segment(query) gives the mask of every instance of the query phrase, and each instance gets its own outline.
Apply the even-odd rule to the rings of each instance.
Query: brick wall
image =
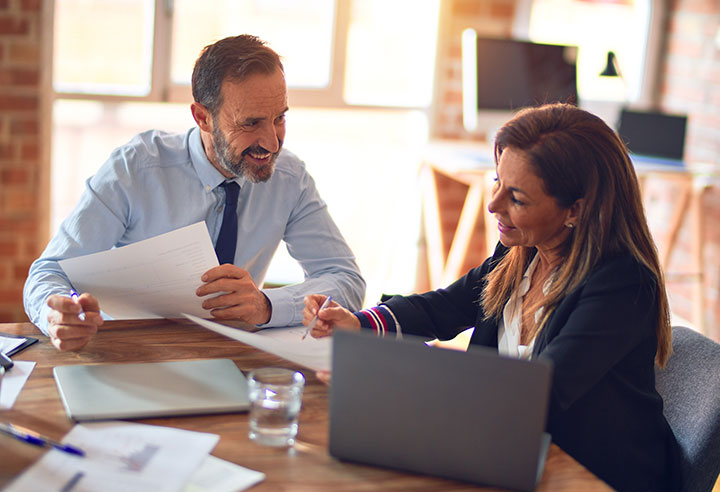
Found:
[[[664,110],[689,114],[686,159],[692,163],[706,163],[720,165],[720,45],[720,40],[716,40],[720,27],[720,2],[716,0],[670,0],[667,45],[661,80],[661,106]]]
[[[666,48],[660,83],[660,106],[664,111],[688,113],[688,125],[686,141],[686,159],[696,176],[696,188],[699,195],[702,236],[702,271],[703,321],[706,333],[720,342],[720,235],[718,229],[720,221],[720,38],[720,3],[716,0],[670,0],[669,7]],[[689,220],[680,231],[678,249],[673,255],[673,261],[679,264],[686,260],[685,255],[695,247]],[[668,286],[679,312],[684,309],[687,314],[688,299],[691,295],[690,287],[679,282],[676,286]]]
[[[45,153],[41,139],[43,124],[41,118],[45,102],[41,95],[45,74],[41,72],[42,44],[42,2],[38,0],[0,0],[0,107],[0,322],[27,320],[22,305],[22,289],[29,265],[38,254],[46,237],[43,233],[46,221],[47,188],[46,177],[41,168]]]

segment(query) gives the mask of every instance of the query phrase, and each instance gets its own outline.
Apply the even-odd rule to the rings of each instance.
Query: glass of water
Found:
[[[272,446],[290,446],[294,444],[298,429],[298,417],[301,407],[302,396],[305,380],[301,373],[290,369],[269,367],[258,369],[251,372],[248,377],[249,401],[250,399],[249,434],[250,439],[260,444]]]

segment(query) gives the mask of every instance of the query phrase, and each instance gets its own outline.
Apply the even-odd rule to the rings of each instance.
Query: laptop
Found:
[[[77,421],[126,419],[238,412],[247,410],[249,406],[246,378],[231,359],[211,359],[165,362],[58,366],[52,370],[65,409],[69,417]]]
[[[687,115],[675,115],[652,111],[644,111],[622,108],[618,124],[618,133],[633,155],[633,159],[642,162],[657,160],[661,161],[666,160],[681,165],[684,153],[687,119]]]
[[[514,359],[500,356],[492,349],[475,349],[465,352],[429,347],[419,339],[404,336],[403,340],[379,338],[372,334],[337,331],[333,336],[329,447],[330,455],[343,460],[522,491],[534,491],[542,472],[550,437],[545,431],[552,369],[548,362]]]

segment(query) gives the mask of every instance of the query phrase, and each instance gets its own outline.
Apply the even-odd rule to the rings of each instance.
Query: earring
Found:
[[[565,226],[568,227],[570,229],[572,229],[576,226],[572,223],[569,223]]]

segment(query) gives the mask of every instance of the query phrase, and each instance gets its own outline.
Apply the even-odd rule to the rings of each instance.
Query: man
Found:
[[[301,324],[304,295],[311,293],[325,293],[358,310],[363,302],[365,285],[351,252],[329,214],[302,162],[283,147],[287,93],[282,64],[277,54],[254,36],[244,35],[227,38],[205,48],[195,64],[192,79],[193,102],[190,108],[197,125],[185,134],[170,134],[154,130],[139,134],[127,144],[115,150],[96,175],[87,180],[85,193],[38,260],[32,264],[24,291],[26,313],[59,350],[76,350],[87,344],[103,322],[100,305],[90,292],[75,298],[68,296],[72,286],[57,261],[129,244],[204,220],[220,257],[227,254],[227,262],[204,273],[196,291],[209,315],[222,320],[232,319],[265,326]],[[280,240],[285,241],[292,256],[299,261],[305,273],[305,282],[275,289],[258,289]],[[229,220],[238,232],[236,241],[217,241],[220,234],[226,235],[223,219],[226,195],[237,193],[237,220]]]

